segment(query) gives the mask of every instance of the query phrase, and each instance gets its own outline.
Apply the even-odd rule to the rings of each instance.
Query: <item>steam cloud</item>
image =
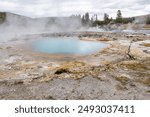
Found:
[[[0,24],[0,40],[7,39],[5,38],[9,39],[13,37],[16,37],[21,35],[30,34],[36,34],[47,33],[64,32],[72,32],[78,30],[82,27],[81,19],[80,18],[76,16],[72,17],[60,17],[38,18],[31,18],[18,15],[10,13],[6,13],[6,17],[4,23]]]

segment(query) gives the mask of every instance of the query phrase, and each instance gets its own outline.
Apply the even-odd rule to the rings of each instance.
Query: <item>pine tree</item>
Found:
[[[118,10],[117,12],[116,23],[122,23],[122,15],[121,10]]]
[[[85,25],[85,16],[83,14],[82,19],[82,24]]]
[[[98,18],[97,13],[96,15],[95,13],[96,20],[97,22]]]
[[[148,16],[146,20],[146,24],[150,24],[150,16]]]
[[[89,13],[86,13],[85,16],[85,22],[88,23],[90,19],[89,17]]]
[[[109,16],[106,12],[104,15],[104,20],[105,24],[108,24],[110,20],[109,21]]]

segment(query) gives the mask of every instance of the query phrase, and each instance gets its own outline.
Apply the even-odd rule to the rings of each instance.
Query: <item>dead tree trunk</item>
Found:
[[[129,47],[128,48],[127,57],[128,59],[135,60],[134,56],[131,54],[131,47],[134,40],[133,39],[130,43]]]

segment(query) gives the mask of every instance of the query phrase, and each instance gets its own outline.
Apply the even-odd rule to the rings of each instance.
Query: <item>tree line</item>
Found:
[[[123,18],[121,10],[118,10],[116,16],[116,17],[114,20],[112,17],[108,17],[110,16],[106,13],[104,13],[104,15],[103,20],[98,20],[98,18],[97,14],[94,14],[90,19],[90,16],[88,12],[86,13],[84,13],[86,14],[82,16],[80,15],[78,16],[82,19],[81,20],[83,26],[92,26],[90,27],[94,26],[92,27],[97,26],[101,26],[111,24],[125,24],[132,23],[136,20],[135,19],[134,17],[124,18]],[[150,17],[147,17],[146,22],[146,24],[150,24]]]

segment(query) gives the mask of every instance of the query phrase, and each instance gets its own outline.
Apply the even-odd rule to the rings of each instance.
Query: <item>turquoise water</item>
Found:
[[[106,45],[106,44],[98,42],[86,41],[82,41],[77,38],[73,37],[65,38],[59,37],[61,38],[45,38],[37,39],[37,40],[33,42],[32,46],[34,50],[34,51],[39,52],[47,53],[52,54],[90,54],[100,50],[101,49],[107,46]]]

